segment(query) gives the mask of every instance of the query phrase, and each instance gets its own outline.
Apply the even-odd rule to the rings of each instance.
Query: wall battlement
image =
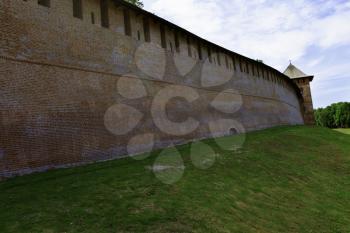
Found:
[[[240,55],[202,39],[158,17],[120,1],[84,0],[80,1],[64,0],[43,1],[39,5],[37,0],[2,0],[0,4],[0,105],[1,132],[0,141],[0,177],[4,177],[49,169],[121,157],[127,154],[148,151],[148,140],[130,145],[130,141],[142,135],[153,135],[153,148],[160,148],[203,138],[230,134],[234,128],[250,131],[281,125],[303,124],[302,96],[296,84],[285,75],[266,65]],[[228,120],[234,120],[235,124],[227,124]],[[188,120],[193,120],[193,124],[188,127]],[[187,131],[193,126],[193,131]]]

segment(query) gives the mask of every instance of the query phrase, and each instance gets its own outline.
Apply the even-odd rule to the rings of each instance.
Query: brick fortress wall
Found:
[[[37,0],[0,0],[0,177],[4,177],[49,169],[117,158],[127,154],[129,141],[139,135],[153,135],[155,149],[203,138],[230,134],[235,125],[228,125],[220,119],[235,119],[237,128],[251,131],[281,125],[304,124],[301,110],[299,89],[282,74],[267,66],[221,48],[149,16],[112,1],[108,1],[108,27],[101,27],[100,0],[83,0],[82,19],[73,17],[72,0],[50,0],[50,7],[39,5]],[[141,141],[140,145],[133,144],[132,151],[142,152],[149,148]],[[187,132],[189,118],[194,121],[194,130]],[[180,98],[166,98],[169,93],[178,94]],[[160,119],[164,111],[168,121]],[[216,127],[209,127],[216,122]]]

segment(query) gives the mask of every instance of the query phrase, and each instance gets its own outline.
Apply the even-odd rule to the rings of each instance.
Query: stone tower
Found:
[[[303,97],[303,112],[304,120],[305,124],[311,125],[315,124],[315,121],[313,108],[313,104],[310,86],[310,82],[312,82],[314,77],[315,76],[308,75],[306,74],[296,67],[291,63],[290,64],[284,72],[284,74],[291,78],[300,89],[301,93]]]

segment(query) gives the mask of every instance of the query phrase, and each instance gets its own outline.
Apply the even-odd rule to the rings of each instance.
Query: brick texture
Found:
[[[0,0],[0,152],[0,178],[57,168],[122,157],[127,154],[126,146],[132,137],[146,133],[152,133],[155,137],[155,149],[212,136],[208,126],[209,122],[221,119],[234,119],[242,123],[247,132],[279,125],[304,124],[301,106],[302,99],[298,88],[283,75],[262,64],[259,66],[242,57],[242,61],[249,63],[249,71],[241,72],[237,57],[234,64],[230,56],[228,69],[225,63],[225,52],[220,52],[221,67],[215,54],[216,48],[212,48],[213,63],[209,63],[205,42],[202,47],[203,60],[199,60],[196,38],[191,38],[192,57],[188,57],[188,48],[184,31],[179,34],[180,53],[171,52],[169,44],[166,50],[160,48],[160,22],[150,18],[151,43],[145,43],[142,25],[142,14],[131,10],[132,37],[124,36],[123,7],[109,1],[109,28],[101,28],[100,23],[99,0],[83,0],[83,19],[74,18],[71,0],[52,0],[50,9],[39,5],[36,0]],[[180,85],[192,88],[198,94],[198,98],[191,103],[182,99],[169,101],[167,108],[168,118],[175,122],[181,122],[191,117],[199,122],[198,129],[184,136],[175,136],[165,133],[156,126],[150,111],[155,95],[170,85]],[[123,104],[133,107],[142,113],[142,117],[136,128],[124,135],[118,136],[107,130],[104,121],[106,111],[115,104]],[[232,88],[241,94],[242,106],[235,112],[231,114],[216,110],[210,103],[223,91],[231,92]],[[117,82],[125,75],[132,76],[131,79],[141,80],[147,95],[137,99],[127,99],[118,93]],[[166,40],[175,48],[173,33],[175,29],[166,24]],[[133,116],[121,120],[127,124],[133,121]],[[95,16],[95,25],[91,24],[91,11]],[[228,134],[224,132],[217,132],[216,136]],[[138,30],[141,36],[139,41]]]

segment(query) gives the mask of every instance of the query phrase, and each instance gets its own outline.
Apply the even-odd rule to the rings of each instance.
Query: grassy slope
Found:
[[[130,159],[101,163],[78,168],[52,171],[47,173],[16,178],[0,184],[0,232],[166,232],[348,232],[350,228],[350,136],[329,129],[306,127],[281,127],[248,134],[244,149],[239,152],[220,151],[212,139],[204,142],[214,147],[219,156],[214,166],[208,170],[201,170],[194,167],[189,158],[190,145],[178,146],[185,161],[186,170],[183,178],[174,185],[163,185],[146,166],[151,166],[156,156],[157,152],[147,160],[137,161]]]
[[[335,129],[336,131],[347,134],[350,134],[350,129]]]

